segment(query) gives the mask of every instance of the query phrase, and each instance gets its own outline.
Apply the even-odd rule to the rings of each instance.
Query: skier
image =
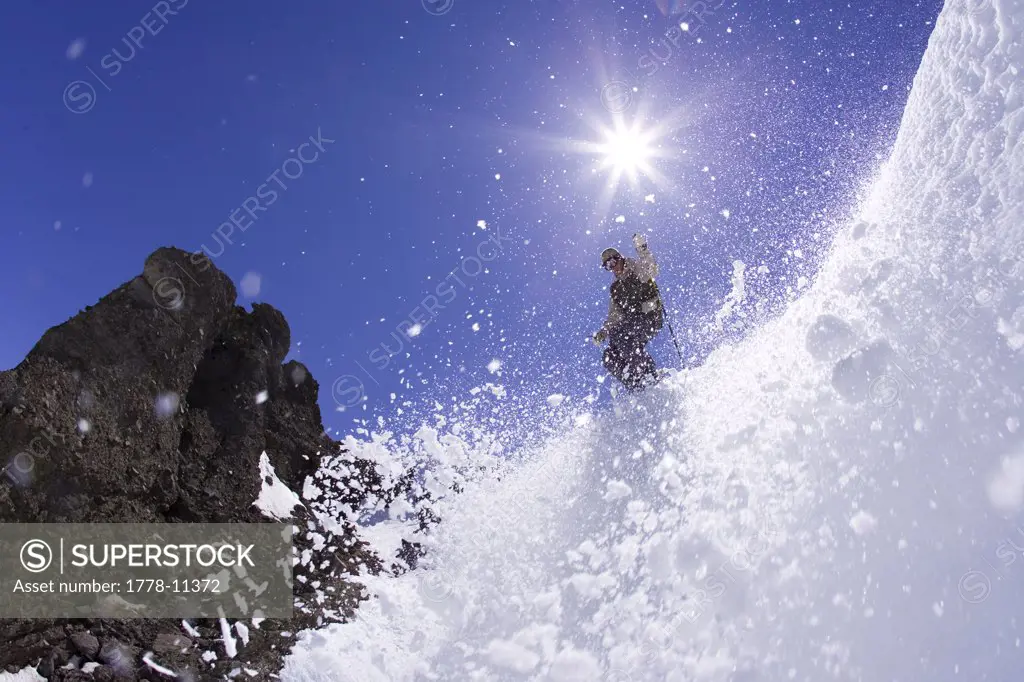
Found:
[[[637,259],[625,258],[614,248],[605,249],[601,255],[602,266],[616,275],[610,289],[610,299],[607,319],[599,331],[594,334],[593,341],[600,346],[607,339],[610,345],[603,353],[603,363],[606,369],[632,393],[656,382],[658,377],[653,359],[645,347],[664,326],[663,306],[654,278],[658,273],[658,267],[643,235],[634,234],[633,243],[638,255]]]

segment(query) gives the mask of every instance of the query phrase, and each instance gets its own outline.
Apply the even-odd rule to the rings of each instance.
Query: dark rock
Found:
[[[290,347],[290,330],[284,316],[270,305],[255,304],[250,312],[234,305],[236,293],[231,281],[208,261],[197,263],[186,252],[164,247],[148,257],[141,274],[63,324],[48,330],[17,368],[0,373],[0,451],[20,460],[0,462],[0,522],[268,522],[254,503],[263,485],[258,464],[264,451],[281,483],[300,493],[311,476],[325,492],[324,499],[305,500],[293,510],[295,552],[311,558],[295,567],[295,616],[289,620],[265,620],[234,658],[205,663],[199,656],[221,637],[217,620],[192,620],[198,635],[185,639],[180,619],[0,620],[0,667],[44,666],[52,679],[162,679],[140,659],[149,650],[182,679],[222,679],[238,666],[259,671],[254,681],[274,679],[290,646],[282,646],[280,635],[349,619],[366,594],[350,577],[364,571],[380,572],[385,564],[347,523],[335,534],[321,527],[318,514],[357,510],[367,502],[388,504],[409,491],[410,476],[391,486],[372,463],[353,458],[324,433],[318,400],[319,385],[305,366],[293,360],[283,364]],[[84,678],[80,671],[63,668],[75,651],[106,664]],[[346,475],[323,477],[321,465],[344,460]],[[183,647],[169,645],[174,637],[182,637]]]
[[[103,642],[98,655],[98,660],[117,671],[121,671],[133,668],[139,653],[137,648],[123,643],[116,639],[108,639]]]
[[[127,670],[120,673],[105,665],[101,665],[94,668],[89,672],[79,669],[58,669],[50,679],[65,682],[134,682],[139,678],[134,670]]]
[[[111,668],[104,665],[93,669],[92,674],[92,678],[93,682],[114,682],[118,679],[115,671]]]
[[[158,654],[169,653],[177,653],[192,647],[192,641],[183,635],[178,634],[160,633],[154,640],[150,647],[154,653]]]
[[[70,638],[75,650],[84,656],[92,660],[95,660],[100,651],[100,643],[98,639],[88,631],[81,631],[73,633]]]
[[[56,658],[55,654],[50,653],[42,659],[37,667],[37,673],[41,676],[47,679],[51,678],[55,669],[60,667],[56,665]]]
[[[26,452],[33,460],[25,482],[12,490],[13,504],[0,509],[0,517],[7,521],[86,522],[116,518],[109,510],[126,507],[136,512],[122,521],[159,522],[164,511],[150,499],[169,463],[177,461],[179,415],[164,416],[155,407],[162,395],[184,396],[193,382],[196,364],[202,361],[212,340],[233,312],[234,287],[228,278],[214,268],[200,273],[180,250],[160,249],[147,259],[143,274],[102,299],[95,307],[48,331],[11,375],[21,391],[22,413],[0,414],[0,442],[11,452]],[[78,431],[79,418],[89,421],[88,438]],[[103,485],[102,501],[95,498],[98,486]]]
[[[411,570],[416,568],[419,560],[424,554],[422,547],[419,543],[412,543],[403,538],[401,541],[401,548],[398,554],[398,558],[405,562],[406,568]]]
[[[76,668],[77,669],[57,669],[49,679],[61,682],[92,682],[95,678],[90,674]]]

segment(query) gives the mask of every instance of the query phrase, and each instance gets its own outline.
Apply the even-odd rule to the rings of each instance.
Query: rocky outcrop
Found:
[[[4,468],[0,483],[0,522],[264,522],[268,519],[254,504],[263,485],[258,462],[265,451],[280,482],[301,495],[305,479],[316,474],[322,457],[344,456],[340,446],[323,432],[316,381],[300,362],[283,363],[290,346],[290,329],[282,314],[269,305],[255,304],[251,312],[234,305],[236,293],[231,281],[207,260],[196,264],[189,253],[165,247],[148,257],[143,273],[65,323],[49,330],[16,369],[0,373],[0,454]],[[383,490],[383,479],[371,463],[352,460],[348,476],[331,482],[330,499],[305,500],[294,508],[296,617],[287,621],[267,620],[248,628],[248,640],[232,658],[223,643],[220,620],[136,620],[0,620],[0,669],[16,670],[30,664],[51,680],[165,679],[144,657],[184,679],[222,679],[233,670],[244,670],[243,679],[272,680],[297,631],[350,617],[364,595],[351,576],[361,571],[379,572],[386,565],[347,523],[337,535],[321,527],[317,512],[344,506],[354,511],[376,495],[386,507],[401,490]]]

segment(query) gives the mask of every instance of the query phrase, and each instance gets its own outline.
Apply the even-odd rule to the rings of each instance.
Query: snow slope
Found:
[[[1017,612],[1024,596],[1024,540],[1020,512],[1024,496],[1024,445],[1020,428],[1024,387],[1024,145],[1024,0],[949,0],[936,27],[910,97],[897,143],[866,197],[857,220],[843,232],[813,286],[781,317],[736,346],[719,348],[699,370],[675,376],[610,414],[591,414],[586,403],[554,402],[550,417],[558,432],[536,444],[516,449],[453,417],[407,438],[375,437],[349,443],[354,451],[382,462],[418,456],[436,463],[427,486],[441,493],[460,478],[466,491],[437,503],[443,522],[431,539],[427,567],[398,576],[364,579],[374,596],[351,623],[301,635],[282,677],[289,681],[641,681],[1015,680],[1024,665]],[[397,543],[398,518],[370,529],[374,536]]]

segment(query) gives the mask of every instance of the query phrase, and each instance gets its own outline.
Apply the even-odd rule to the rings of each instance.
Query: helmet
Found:
[[[601,264],[604,265],[609,259],[613,257],[617,257],[621,258],[621,254],[617,249],[613,248],[607,248],[602,252],[601,257]]]

